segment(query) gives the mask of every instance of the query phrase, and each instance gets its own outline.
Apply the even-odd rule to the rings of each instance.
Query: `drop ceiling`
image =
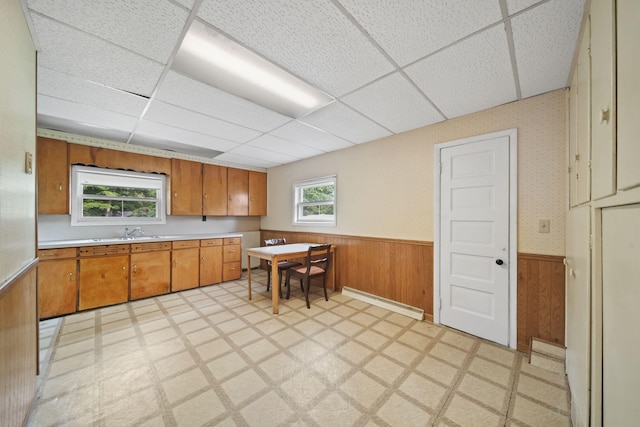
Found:
[[[241,167],[268,168],[327,153],[561,88],[566,88],[584,8],[584,0],[247,0],[23,0],[38,52],[38,127],[135,145],[175,151]],[[172,64],[184,36],[194,21],[202,22],[331,96],[335,101],[304,116],[291,118],[174,71]]]

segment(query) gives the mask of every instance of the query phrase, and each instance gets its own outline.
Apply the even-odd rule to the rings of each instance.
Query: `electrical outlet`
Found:
[[[33,157],[32,153],[26,151],[25,156],[25,173],[28,174],[32,174],[33,172]]]
[[[539,220],[539,225],[538,232],[541,233],[550,233],[550,220],[548,219],[543,219]]]

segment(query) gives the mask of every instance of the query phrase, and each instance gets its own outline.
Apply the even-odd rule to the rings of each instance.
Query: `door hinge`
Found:
[[[591,234],[588,239],[588,245],[589,249],[592,249],[592,245],[593,237]]]
[[[439,174],[442,174],[443,169],[442,164],[443,163],[439,163]]]

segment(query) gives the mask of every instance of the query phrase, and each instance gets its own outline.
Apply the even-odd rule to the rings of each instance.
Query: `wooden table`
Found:
[[[272,277],[271,284],[273,314],[278,314],[279,303],[278,282],[279,284],[278,269],[278,262],[288,259],[298,259],[307,257],[309,246],[316,246],[321,245],[318,243],[294,243],[296,244],[277,245],[253,248],[247,249],[247,263],[248,299],[252,300],[251,281],[251,257],[255,257],[261,259],[271,261],[272,266],[271,271]],[[335,272],[334,263],[332,262],[330,268],[332,273],[333,282],[335,287]],[[331,253],[333,254],[335,246],[331,246]]]

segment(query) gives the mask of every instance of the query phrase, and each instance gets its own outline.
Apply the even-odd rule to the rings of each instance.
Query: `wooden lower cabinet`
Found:
[[[223,279],[223,252],[222,239],[209,239],[201,241],[200,256],[200,278],[199,282],[200,286],[203,286],[220,283]]]
[[[78,309],[82,310],[115,304],[128,301],[129,287],[129,255],[118,255],[116,256],[105,256],[80,259],[79,264],[79,296]]]
[[[171,274],[171,252],[169,251],[170,243],[166,243],[166,250],[154,250],[147,252],[134,253],[133,246],[130,262],[131,279],[130,284],[130,299],[134,300],[168,293],[170,288]],[[142,246],[141,251],[150,249]]]
[[[72,313],[76,311],[77,307],[77,261],[75,258],[75,250],[73,248],[74,258],[66,259],[42,261],[38,266],[38,295],[39,317],[42,319]]]
[[[192,240],[188,241],[175,241],[172,246],[171,279],[171,291],[173,292],[199,287],[200,255],[199,240]]]
[[[223,257],[223,281],[236,280],[242,277],[241,260],[242,249],[241,246],[242,238],[224,238]]]

